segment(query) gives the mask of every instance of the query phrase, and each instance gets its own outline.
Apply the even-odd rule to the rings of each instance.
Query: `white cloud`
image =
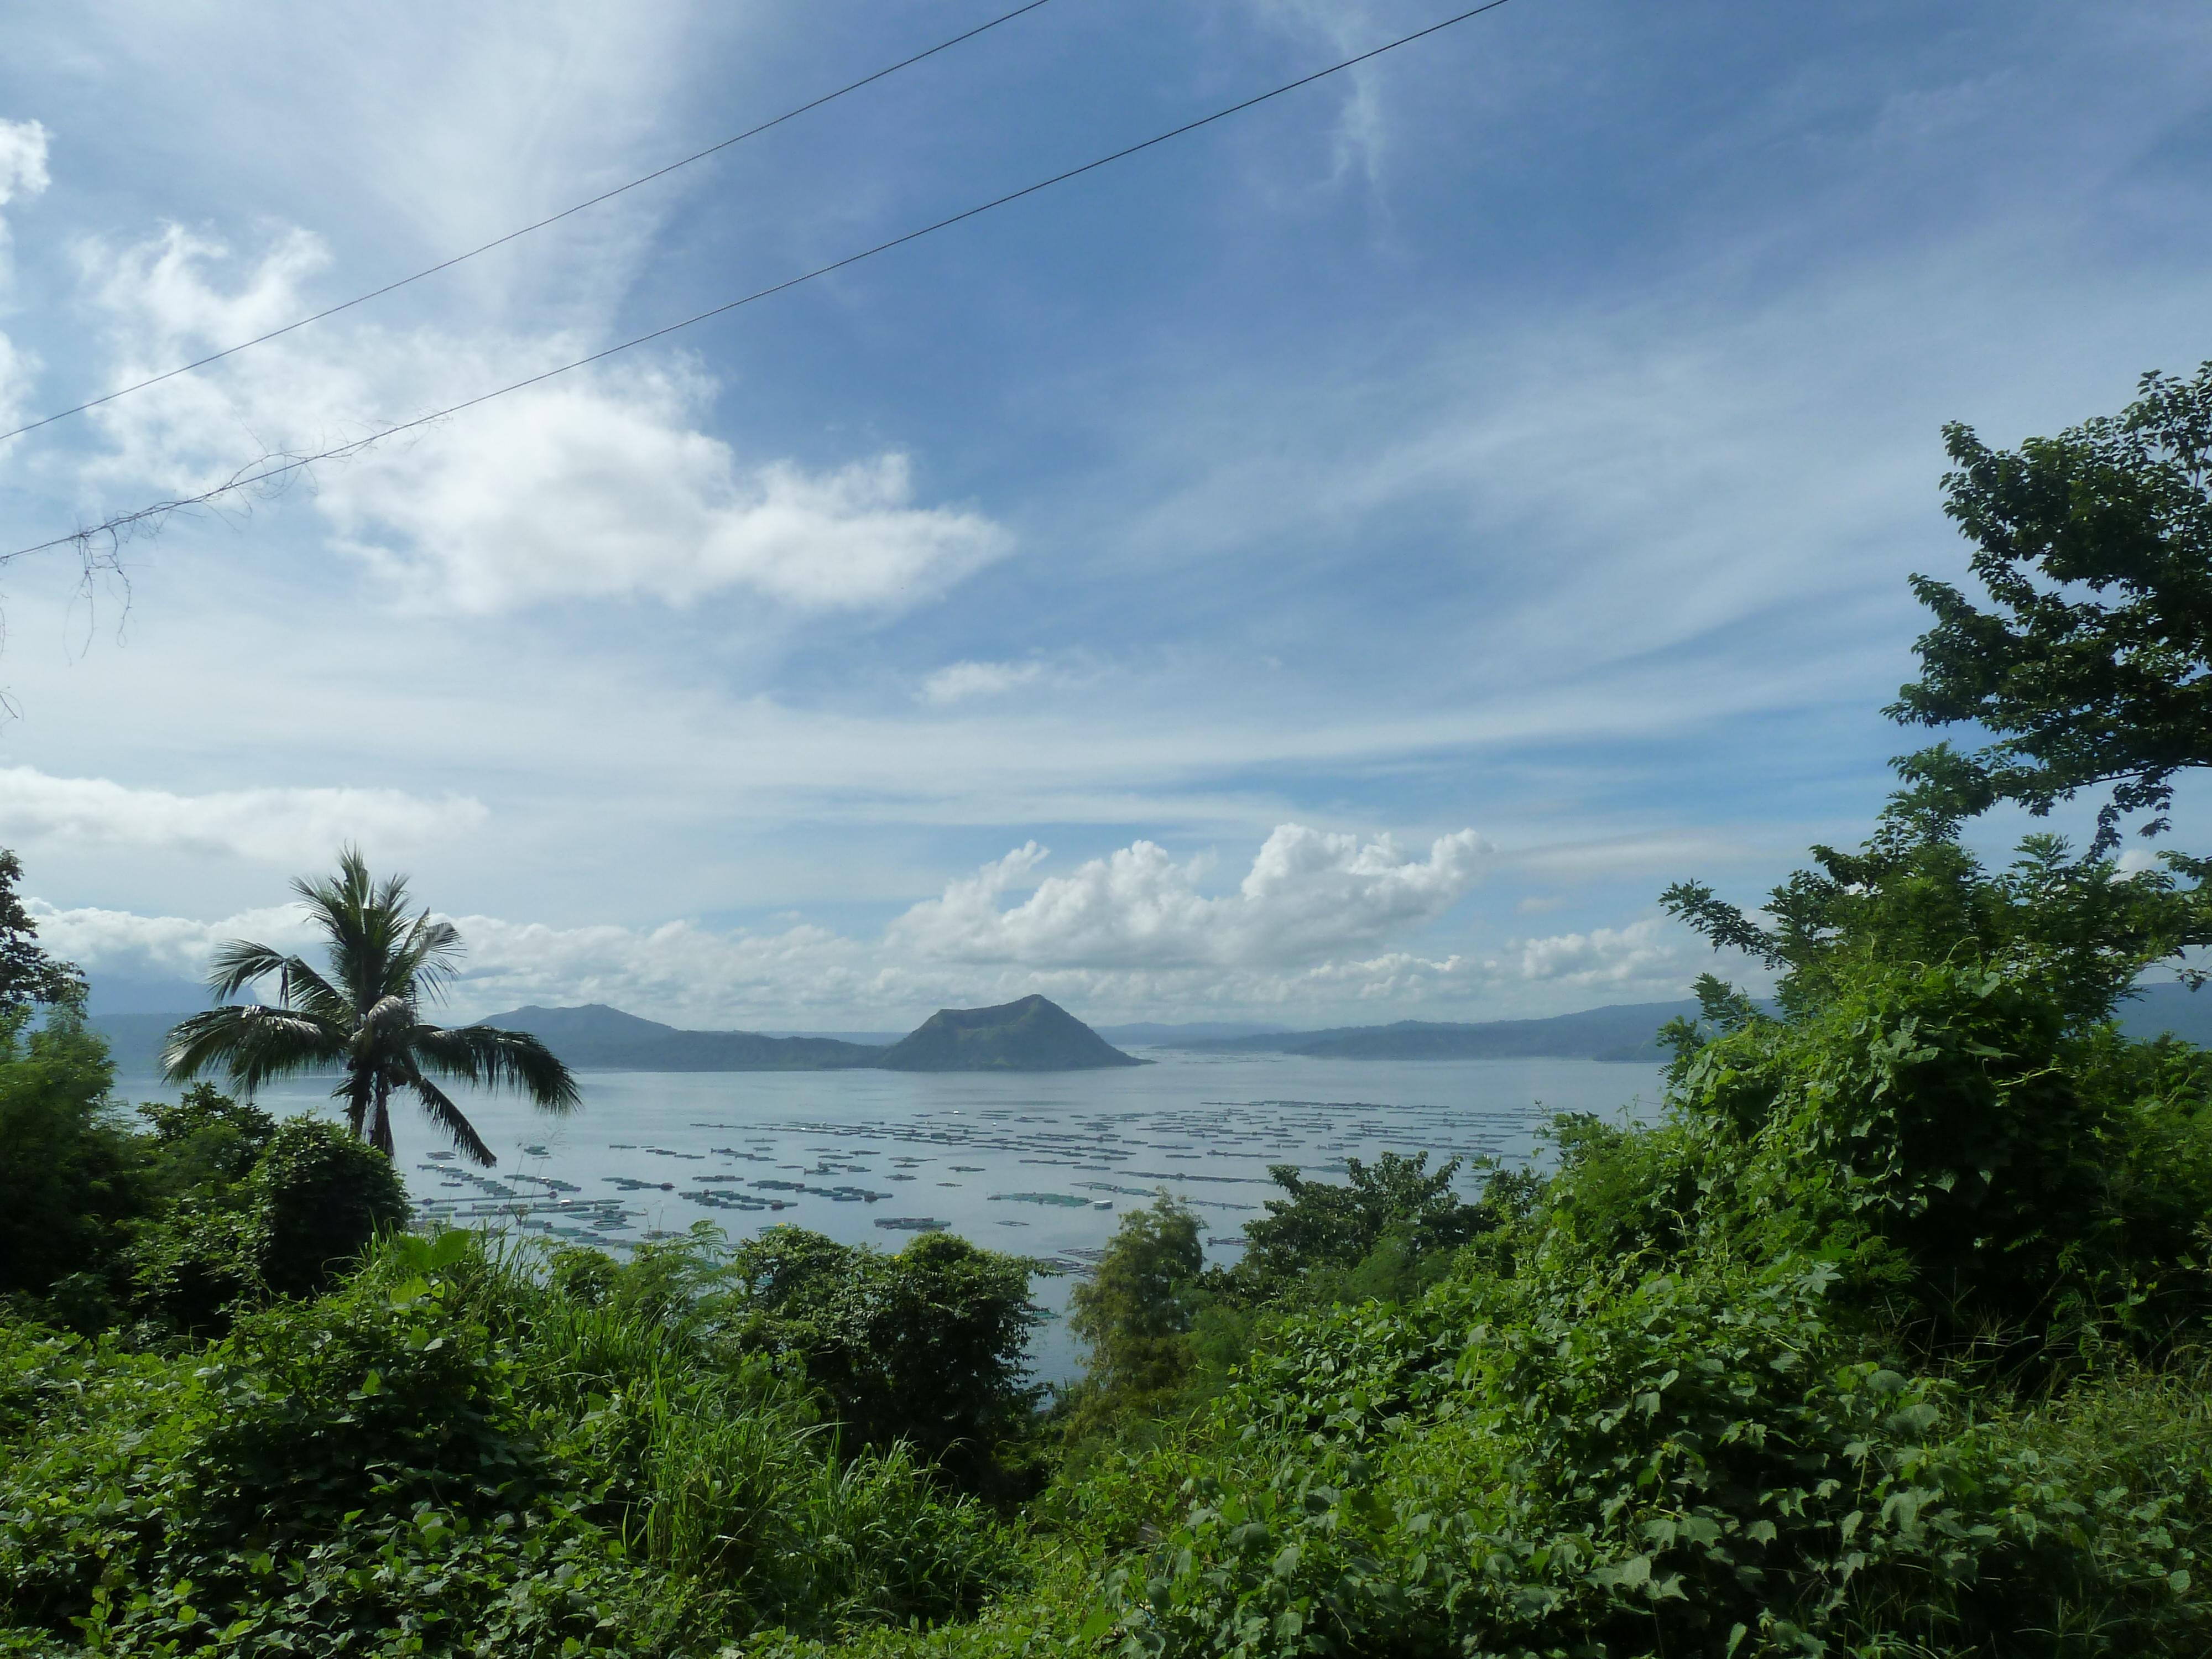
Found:
[[[40,122],[0,119],[0,206],[41,194],[50,183],[47,164],[48,133]],[[27,398],[38,360],[15,344],[6,334],[0,334],[0,428],[15,426],[27,418]],[[11,276],[6,254],[10,234],[5,219],[0,219],[0,298],[4,298]]]
[[[1646,918],[1619,929],[1600,927],[1587,933],[1572,933],[1523,941],[1519,946],[1521,974],[1528,980],[1563,982],[1580,987],[1618,987],[1643,983],[1662,983],[1676,988],[1686,976],[1680,941],[1668,936],[1669,926],[1659,918]]]
[[[933,672],[924,681],[921,689],[923,700],[935,706],[946,706],[973,698],[998,696],[1023,686],[1034,684],[1044,676],[1045,665],[1039,661],[1006,662],[963,660]]]
[[[302,907],[290,904],[245,912],[213,923],[171,916],[149,916],[98,908],[59,908],[33,897],[25,902],[36,925],[40,945],[58,957],[105,974],[139,978],[202,977],[213,949],[228,939],[245,938],[286,950],[305,947],[316,939]]]
[[[28,399],[31,386],[39,368],[38,359],[15,345],[7,335],[0,332],[0,423],[11,429],[32,417]],[[15,447],[23,441],[19,439],[0,440],[0,450]]]
[[[917,955],[940,960],[1052,965],[1180,967],[1200,964],[1279,968],[1364,946],[1441,915],[1472,885],[1487,844],[1471,829],[1437,839],[1424,861],[1401,854],[1388,836],[1364,844],[1354,836],[1284,823],[1268,837],[1235,894],[1208,897],[1199,888],[1203,860],[1178,865],[1159,845],[1142,840],[1064,876],[1048,878],[1022,903],[1001,910],[998,898],[1046,856],[1034,842],[946,888],[943,897],[917,905],[893,925],[887,939]]]
[[[1045,855],[1033,842],[906,912],[872,940],[802,922],[771,931],[717,930],[685,920],[651,927],[555,927],[477,915],[455,918],[469,951],[455,1005],[471,1016],[526,1003],[607,1002],[654,1017],[700,1026],[891,1024],[941,1006],[975,1006],[1042,991],[1098,1018],[1206,1007],[1333,1008],[1462,1000],[1511,978],[1496,964],[1455,955],[1437,959],[1376,943],[1435,917],[1474,881],[1483,844],[1471,830],[1438,838],[1423,860],[1401,854],[1386,836],[1370,842],[1287,824],[1271,836],[1234,891],[1209,896],[1197,885],[1203,861],[1178,864],[1144,841],[1040,884],[1025,902],[1001,911],[998,896],[1028,878]],[[308,942],[296,907],[253,910],[213,922],[32,902],[46,946],[98,974],[198,975],[216,942],[242,936],[285,946]]]
[[[125,786],[106,779],[56,777],[27,766],[0,768],[0,820],[16,845],[55,840],[133,848],[216,852],[288,864],[319,863],[347,841],[375,846],[416,845],[475,828],[489,816],[482,803],[466,797],[430,800],[392,790],[336,787],[252,789],[190,795]]]
[[[560,600],[646,598],[677,606],[741,587],[800,611],[896,608],[926,599],[1012,549],[1009,532],[974,510],[917,505],[911,458],[894,449],[821,471],[780,459],[751,465],[700,428],[715,386],[696,369],[638,363],[579,369],[314,470],[307,483],[338,546],[359,558],[415,607],[478,614]],[[586,355],[599,342],[572,333],[459,338],[437,331],[332,323],[96,411],[114,449],[96,471],[113,488],[195,493],[218,485],[263,454],[313,454]],[[130,381],[282,324],[311,308],[304,286],[330,259],[320,241],[300,230],[282,236],[236,279],[225,246],[172,225],[161,236],[118,252],[94,245],[82,253],[88,283],[110,320],[117,380]]]
[[[933,596],[1008,549],[1011,538],[981,515],[948,508],[915,508],[909,459],[890,453],[826,473],[810,473],[787,461],[743,471],[726,445],[686,426],[692,397],[676,377],[649,371],[552,386],[475,412],[406,450],[375,455],[330,477],[319,495],[343,545],[388,574],[416,602],[482,613],[551,599],[646,596],[679,606],[731,587],[746,587],[800,610],[894,608]]]
[[[0,118],[0,205],[5,205],[19,196],[31,198],[44,192],[50,182],[47,163],[49,134],[37,120],[15,121]]]

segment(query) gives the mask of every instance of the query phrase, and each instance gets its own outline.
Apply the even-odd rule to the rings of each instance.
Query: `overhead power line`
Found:
[[[290,457],[259,471],[247,469],[221,485],[194,495],[159,502],[94,526],[0,555],[0,562],[104,536],[121,536],[139,525],[210,502],[325,461],[350,456],[388,438],[422,428],[500,398],[532,386],[793,289],[1157,147],[1503,7],[1510,0],[1487,2],[1193,120],[836,260],[555,368],[314,454]]]
[[[1049,3],[1051,0],[1030,0],[1024,4],[665,166],[422,270],[270,331],[70,408],[58,410],[0,434],[1,443],[200,368],[407,287],[674,173],[854,93]]]

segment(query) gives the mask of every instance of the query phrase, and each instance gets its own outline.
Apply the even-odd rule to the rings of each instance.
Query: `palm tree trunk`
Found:
[[[388,1110],[389,1081],[380,1075],[375,1081],[373,1123],[370,1143],[374,1149],[390,1157],[395,1152]]]
[[[356,1139],[362,1138],[371,1131],[368,1119],[371,1103],[371,1082],[369,1073],[356,1063],[352,1066],[347,1102],[347,1120],[349,1131]]]

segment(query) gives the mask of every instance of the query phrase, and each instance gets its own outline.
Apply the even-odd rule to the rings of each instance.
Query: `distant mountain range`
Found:
[[[972,1010],[941,1010],[913,1032],[888,1045],[866,1044],[824,1036],[774,1037],[749,1032],[684,1030],[643,1019],[603,1005],[558,1009],[528,1007],[487,1017],[480,1024],[535,1035],[576,1069],[668,1071],[823,1070],[865,1068],[923,1072],[967,1071],[1070,1071],[1139,1064],[1055,1004],[1037,994],[1006,1005]]]
[[[1466,1023],[1405,1021],[1383,1025],[1187,1041],[1172,1045],[1200,1052],[1281,1053],[1320,1058],[1398,1060],[1494,1058],[1546,1058],[1652,1063],[1668,1057],[1656,1038],[1659,1030],[1674,1018],[1695,1017],[1697,1004],[1686,1002],[1618,1005],[1549,1018]],[[2201,1046],[2212,1047],[2212,989],[2197,994],[2177,982],[2145,985],[2136,998],[2122,1006],[2120,1024],[2129,1036],[2145,1039],[2168,1032]]]
[[[679,1072],[770,1071],[848,1069],[873,1065],[885,1048],[830,1037],[775,1037],[744,1031],[683,1030],[638,1017],[603,1004],[553,1009],[532,1006],[484,1017],[478,1024],[536,1036],[574,1069]]]
[[[1388,1024],[1188,1041],[1174,1046],[1201,1052],[1280,1053],[1316,1058],[1396,1060],[1540,1058],[1654,1062],[1665,1057],[1655,1035],[1671,1018],[1696,1016],[1697,1004],[1688,1001],[1615,1006],[1547,1018],[1464,1023],[1403,1021]]]
[[[1127,1025],[1093,1030],[1039,995],[991,1009],[942,1011],[896,1043],[878,1044],[822,1036],[775,1036],[749,1032],[684,1030],[599,1004],[572,1008],[523,1007],[480,1022],[538,1036],[576,1069],[700,1072],[872,1068],[919,1071],[1064,1071],[1139,1064],[1108,1040],[1206,1053],[1273,1053],[1320,1058],[1393,1060],[1538,1058],[1654,1062],[1665,1058],[1656,1034],[1669,1019],[1697,1012],[1690,1001],[1613,1006],[1550,1018],[1463,1023],[1413,1021],[1304,1032],[1223,1024]],[[2148,986],[2123,1009],[2121,1025],[2131,1036],[2148,1037],[2167,1032],[2212,1048],[2212,988],[2200,994],[2170,982]],[[155,1072],[162,1040],[182,1014],[130,1012],[94,1014],[90,1023],[106,1036],[120,1073],[142,1077]]]
[[[477,1024],[535,1035],[574,1069],[661,1072],[814,1071],[866,1068],[918,1072],[1060,1072],[1145,1064],[1120,1051],[1074,1017],[1042,996],[1033,995],[1006,1005],[981,1009],[940,1011],[915,1031],[891,1042],[871,1044],[820,1036],[774,1036],[751,1032],[681,1030],[599,1004],[565,1008],[530,1006],[487,1017]],[[160,1048],[179,1015],[131,1012],[95,1015],[91,1022],[107,1039],[120,1072],[145,1076],[157,1069]]]
[[[1153,1022],[1094,1028],[1109,1042],[1118,1045],[1182,1047],[1196,1041],[1285,1034],[1291,1029],[1277,1024],[1247,1022],[1200,1022],[1167,1024]]]

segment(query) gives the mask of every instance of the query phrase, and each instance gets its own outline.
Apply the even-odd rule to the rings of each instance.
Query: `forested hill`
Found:
[[[1091,1029],[1045,998],[1035,994],[1010,1004],[975,1010],[941,1010],[909,1036],[868,1063],[885,1069],[921,1072],[1018,1071],[1037,1072],[1097,1069],[1143,1064],[1109,1045]]]

